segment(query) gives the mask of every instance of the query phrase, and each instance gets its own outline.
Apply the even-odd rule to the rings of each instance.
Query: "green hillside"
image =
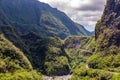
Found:
[[[72,70],[76,68],[76,67],[80,65],[85,64],[89,56],[91,56],[95,50],[95,43],[94,36],[88,37],[74,36],[73,36],[66,38],[64,41],[64,46],[65,50],[69,57],[69,65],[71,69]]]
[[[36,0],[0,0],[0,80],[42,80],[44,75],[48,77],[56,77],[65,75],[72,76],[70,80],[120,80],[120,42],[119,44],[120,38],[120,9],[119,11],[120,5],[120,0],[108,0],[105,7],[104,12],[100,20],[97,22],[95,30],[95,36],[87,36],[93,34],[86,30],[82,25],[75,23],[64,13],[56,9],[51,7],[47,4],[42,3]]]
[[[51,75],[59,75],[68,74],[70,70],[68,64],[68,57],[65,51],[64,50],[63,44],[62,40],[56,37],[41,37],[34,33],[35,32],[31,32],[29,33],[24,35],[20,35],[17,31],[17,30],[12,27],[8,26],[1,26],[0,28],[0,32],[4,34],[6,38],[10,40],[15,45],[20,49],[23,51],[30,61],[34,69],[36,69],[38,71],[44,73],[42,74]]]
[[[56,9],[49,6],[48,4],[42,3],[36,0],[0,0],[0,23],[1,25],[5,25],[14,26],[21,34],[25,34],[31,32],[31,31],[36,33],[37,34],[41,36],[56,36],[62,38],[62,39],[70,35],[82,35],[86,36],[91,35],[91,33],[85,29],[82,25],[74,23],[66,14]]]
[[[49,75],[61,75],[69,73],[68,60],[66,52],[64,50],[62,41],[58,38],[54,37],[56,38],[52,37],[47,38],[37,37],[34,33],[30,33],[24,36],[22,36],[23,40],[24,42],[25,40],[25,45],[26,45],[30,53],[30,54],[27,55],[29,56],[34,68],[39,70],[43,73]],[[33,35],[34,37],[34,38],[32,37]]]
[[[120,6],[120,1],[118,0],[107,0],[107,2],[102,18],[100,19],[96,25],[95,34],[95,39],[96,49],[92,56],[90,56],[85,64],[80,66],[75,69],[74,69],[72,78],[70,79],[73,80],[118,80],[120,79],[119,75],[120,77],[120,49],[119,45],[120,35],[119,37],[120,32],[119,28],[120,24],[119,21],[120,11],[118,10]]]
[[[42,78],[42,76],[39,76],[42,74],[39,74],[35,71],[33,71],[31,64],[24,54],[19,50],[21,49],[16,48],[13,44],[6,39],[4,37],[1,33],[0,36],[0,80],[18,80],[22,79],[27,80],[32,80],[36,79],[37,80],[41,80]]]

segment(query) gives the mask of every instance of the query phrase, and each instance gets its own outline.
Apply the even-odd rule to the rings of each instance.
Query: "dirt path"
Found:
[[[42,80],[67,80],[71,78],[71,75],[66,75],[62,76],[57,76],[53,77],[49,76],[44,76],[44,79]]]

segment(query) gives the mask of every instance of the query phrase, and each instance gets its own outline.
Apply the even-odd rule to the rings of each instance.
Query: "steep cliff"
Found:
[[[120,9],[119,11],[120,7],[120,0],[107,0],[107,3],[105,8],[104,13],[101,19],[102,20],[99,20],[96,26],[96,27],[95,31],[96,30],[95,34],[98,51],[99,50],[107,49],[113,46],[116,47],[120,47]]]
[[[102,17],[101,20],[99,20],[96,26],[95,39],[96,37],[96,53],[94,53],[94,54],[88,61],[90,67],[99,69],[103,69],[107,70],[118,71],[116,72],[120,71],[120,63],[119,58],[120,60],[120,53],[119,55],[120,51],[120,9],[119,11],[120,7],[120,0],[107,0],[107,3]]]

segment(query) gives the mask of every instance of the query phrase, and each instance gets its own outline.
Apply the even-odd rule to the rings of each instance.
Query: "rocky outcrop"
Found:
[[[120,59],[119,61],[120,57],[120,9],[119,11],[120,7],[120,0],[107,0],[107,4],[106,4],[104,12],[102,17],[101,20],[99,20],[96,26],[95,36],[96,42],[96,50],[92,57],[89,58],[88,63],[89,67],[92,68],[96,69],[100,69],[112,72],[119,72],[118,70],[120,66]],[[110,79],[105,79],[108,80]]]
[[[120,41],[119,43],[120,39],[120,9],[119,11],[120,7],[120,0],[107,0],[107,3],[105,8],[104,13],[101,19],[102,20],[99,20],[96,26],[96,30],[95,34],[97,45],[97,49],[100,50],[107,49],[114,46],[114,47],[118,47],[116,48],[120,47]]]

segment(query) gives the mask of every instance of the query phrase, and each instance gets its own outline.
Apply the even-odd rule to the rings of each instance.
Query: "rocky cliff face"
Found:
[[[106,4],[104,12],[103,11],[103,15],[101,19],[102,20],[99,20],[96,26],[95,36],[96,42],[96,52],[89,58],[88,63],[89,67],[93,68],[94,69],[100,69],[112,72],[120,72],[119,70],[120,66],[120,59],[119,61],[120,57],[120,9],[119,11],[120,7],[120,0],[107,0],[107,4]],[[107,79],[105,80],[109,80],[111,79]],[[115,80],[114,78],[113,80]]]
[[[99,20],[96,26],[96,32],[95,34],[97,45],[98,50],[109,49],[107,48],[113,47],[113,46],[118,48],[119,46],[120,48],[120,9],[119,11],[120,7],[120,0],[107,0],[107,4],[105,8],[104,13],[101,19],[102,20]]]

